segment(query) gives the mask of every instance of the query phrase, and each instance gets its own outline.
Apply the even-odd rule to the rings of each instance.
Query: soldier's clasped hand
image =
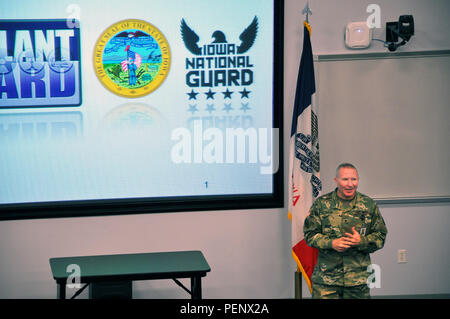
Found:
[[[360,235],[357,231],[356,233],[355,227],[352,227],[352,234],[348,233],[346,233],[343,237],[333,240],[332,245],[333,249],[334,249],[339,252],[342,252],[349,248],[353,246],[356,246],[360,244]]]

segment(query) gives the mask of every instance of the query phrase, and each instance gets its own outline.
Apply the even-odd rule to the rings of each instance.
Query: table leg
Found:
[[[57,298],[60,299],[65,299],[66,297],[66,281],[62,282],[57,282]]]
[[[199,276],[193,276],[195,277],[191,277],[191,299],[202,299],[201,282],[201,277]]]

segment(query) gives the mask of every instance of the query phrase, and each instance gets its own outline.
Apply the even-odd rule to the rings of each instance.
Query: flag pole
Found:
[[[295,299],[302,299],[302,275],[301,270],[300,272],[298,268],[297,271],[294,273],[295,277]]]
[[[305,15],[305,20],[308,24],[309,22],[309,14],[313,15],[312,14],[312,13],[311,9],[310,11],[309,0],[306,3],[306,5],[304,9],[302,10],[302,14]]]

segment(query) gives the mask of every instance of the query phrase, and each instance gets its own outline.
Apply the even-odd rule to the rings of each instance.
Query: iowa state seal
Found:
[[[97,40],[94,51],[94,66],[97,77],[106,88],[117,95],[134,98],[144,96],[154,91],[163,83],[169,72],[171,60],[169,44],[161,31],[151,24],[145,21],[134,19],[128,19],[116,23],[107,28]]]

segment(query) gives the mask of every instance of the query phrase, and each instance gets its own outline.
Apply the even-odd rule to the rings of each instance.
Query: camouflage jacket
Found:
[[[337,195],[336,188],[333,192],[323,195],[315,201],[310,209],[310,213],[305,220],[303,229],[305,240],[308,245],[319,249],[318,259],[312,275],[312,281],[319,284],[345,286],[353,286],[366,284],[369,274],[366,269],[371,263],[369,254],[383,247],[387,232],[387,228],[376,204],[372,199],[358,191],[352,201],[341,200]],[[360,245],[352,247],[343,252],[338,252],[332,248],[332,241],[343,236],[347,232],[352,233],[353,226],[361,236]]]

